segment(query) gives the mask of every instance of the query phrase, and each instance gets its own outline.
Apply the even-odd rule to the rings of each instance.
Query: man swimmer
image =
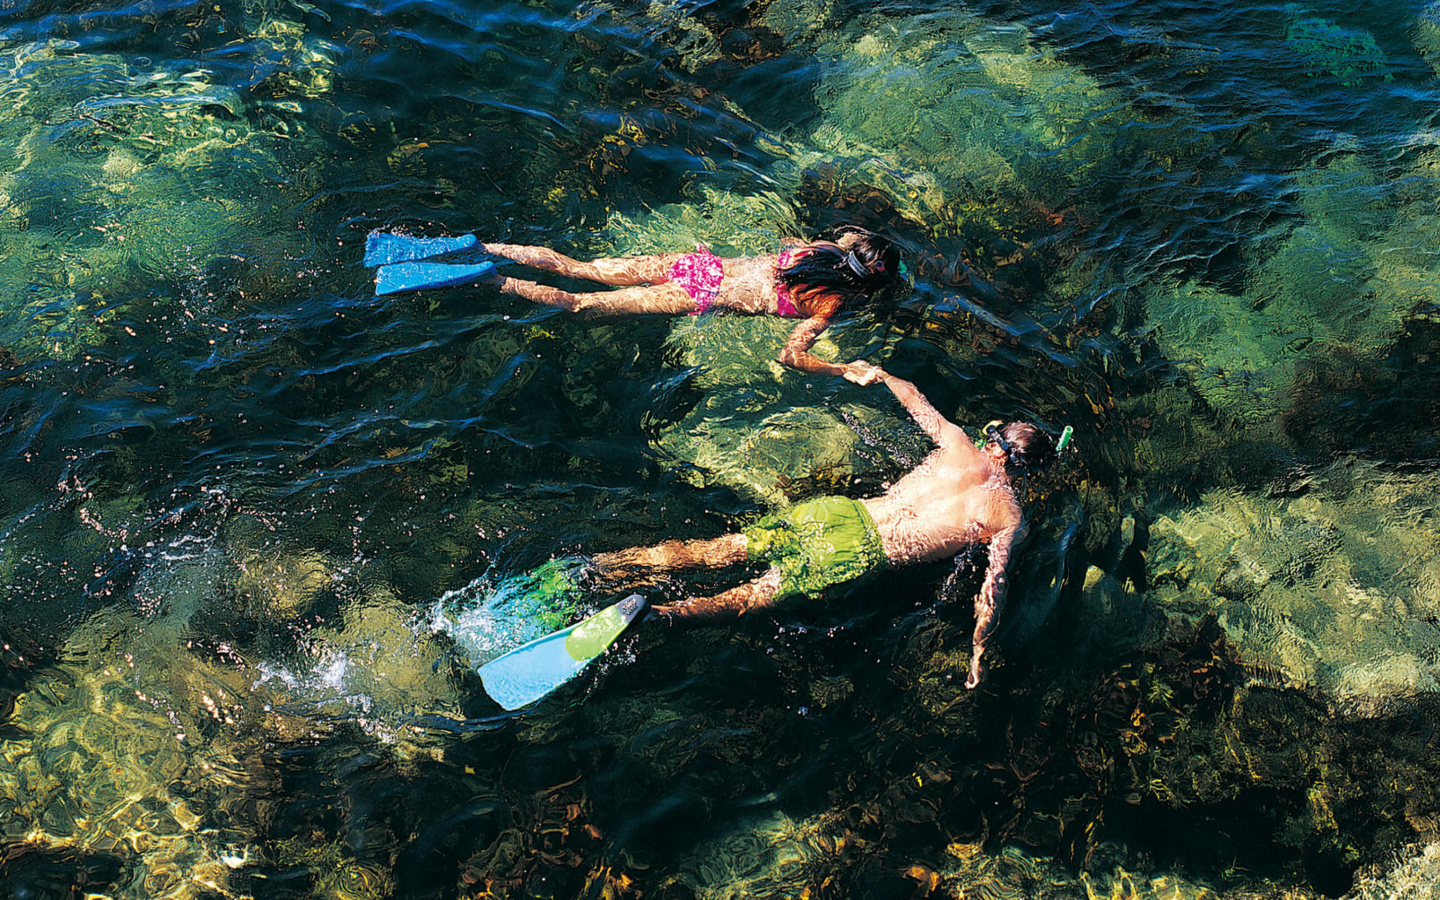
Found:
[[[835,496],[807,500],[765,517],[743,531],[708,540],[676,541],[596,555],[596,573],[605,581],[686,568],[715,568],[755,561],[770,563],[760,578],[718,594],[654,607],[665,618],[735,616],[798,594],[811,594],[888,566],[896,567],[948,558],[970,545],[988,542],[988,562],[983,584],[975,600],[976,621],[966,687],[974,688],[985,678],[983,656],[1004,602],[1011,549],[1027,528],[1011,482],[1012,473],[1046,462],[1056,453],[1051,438],[1034,425],[1016,422],[1002,428],[988,427],[984,447],[977,447],[959,426],[945,419],[911,383],[860,360],[853,380],[863,383],[883,382],[938,448],[879,497],[856,500]]]

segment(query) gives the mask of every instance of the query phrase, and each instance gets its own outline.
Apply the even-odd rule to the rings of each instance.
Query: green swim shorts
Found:
[[[804,501],[761,519],[743,532],[747,540],[747,556],[750,561],[766,561],[778,567],[783,576],[776,600],[800,594],[818,594],[827,587],[854,579],[883,567],[886,559],[878,529],[864,505],[850,498],[834,496]]]

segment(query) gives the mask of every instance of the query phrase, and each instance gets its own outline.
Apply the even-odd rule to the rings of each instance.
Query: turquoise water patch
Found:
[[[1342,86],[1353,87],[1362,84],[1365,78],[1374,77],[1392,80],[1386,60],[1373,35],[1366,30],[1346,28],[1326,19],[1306,16],[1304,8],[1291,4],[1285,8],[1291,18],[1286,30],[1286,44],[1303,59],[1306,66],[1305,74],[1312,77],[1327,75],[1337,79]]]

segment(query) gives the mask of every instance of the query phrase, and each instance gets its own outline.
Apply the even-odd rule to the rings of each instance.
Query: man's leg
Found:
[[[647,547],[642,547],[595,555],[591,561],[603,578],[622,578],[628,575],[657,573],[689,568],[719,568],[745,562],[747,558],[746,539],[744,535],[736,533],[712,539],[683,542],[674,540]]]
[[[693,597],[674,604],[657,605],[652,608],[658,615],[667,620],[683,618],[719,618],[740,616],[752,610],[771,605],[781,585],[781,573],[778,567],[772,566],[764,575],[755,580],[710,597]]]

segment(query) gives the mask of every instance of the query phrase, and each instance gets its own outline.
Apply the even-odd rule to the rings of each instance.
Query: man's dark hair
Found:
[[[1003,429],[1001,433],[1009,446],[1008,460],[1010,465],[1019,470],[1030,471],[1041,467],[1053,461],[1056,456],[1055,442],[1048,434],[1032,424],[1023,422],[1012,422]]]

